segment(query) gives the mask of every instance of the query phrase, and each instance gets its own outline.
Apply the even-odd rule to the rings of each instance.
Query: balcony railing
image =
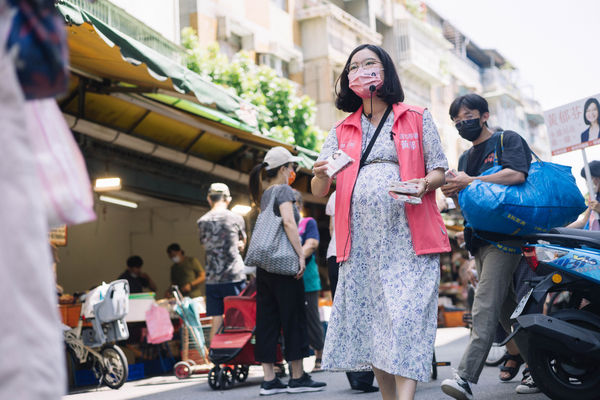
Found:
[[[300,0],[296,12],[296,19],[300,21],[308,19],[321,17],[325,18],[330,17],[338,23],[343,25],[345,30],[349,29],[354,31],[354,35],[358,35],[360,39],[370,43],[381,44],[382,40],[382,36],[370,27],[340,8],[328,2],[320,0]]]
[[[447,56],[449,72],[457,78],[465,86],[475,89],[475,91],[481,91],[482,87],[481,76],[481,72],[478,66],[466,58],[462,58],[451,51]]]
[[[444,69],[444,65],[447,63],[446,57],[451,44],[442,38],[433,38],[430,32],[418,26],[421,22],[408,18],[396,21],[395,28],[396,27],[395,33],[397,38],[397,55],[400,67],[410,71],[422,78],[433,84],[446,84],[448,79],[447,73]]]
[[[162,54],[172,59],[179,61],[181,60],[184,49],[161,35],[160,33],[154,30],[119,7],[106,0],[98,0],[92,3],[88,0],[67,0],[79,7],[83,10],[93,15],[100,20],[108,25],[133,38]],[[169,4],[165,1],[165,5]]]
[[[495,67],[490,68],[483,69],[483,79],[482,79],[484,94],[487,96],[494,96],[507,95],[517,100],[522,100],[522,97],[516,84],[512,81],[508,75],[510,71],[501,70]]]

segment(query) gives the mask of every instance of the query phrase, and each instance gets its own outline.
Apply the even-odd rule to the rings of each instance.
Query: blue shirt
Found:
[[[306,268],[303,278],[305,288],[305,292],[321,291],[321,284],[318,269],[316,262],[314,253],[305,260]],[[314,219],[309,217],[310,218],[303,218],[299,224],[299,231],[302,245],[304,245],[307,239],[313,239],[320,240],[317,224]]]

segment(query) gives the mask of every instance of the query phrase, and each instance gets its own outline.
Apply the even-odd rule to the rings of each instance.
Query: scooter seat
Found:
[[[584,237],[600,241],[600,231],[590,231],[581,229],[563,228],[554,228],[549,232],[565,235],[581,237]]]
[[[560,228],[555,228],[546,233],[541,233],[527,236],[526,239],[529,241],[543,240],[552,243],[576,247],[586,246],[600,250],[600,232],[588,231],[580,229]]]

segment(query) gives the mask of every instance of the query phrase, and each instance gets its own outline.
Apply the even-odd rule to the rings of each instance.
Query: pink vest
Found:
[[[339,148],[355,160],[350,166],[338,174],[336,178],[335,230],[336,238],[337,262],[348,260],[351,243],[348,217],[350,213],[352,191],[358,174],[361,153],[362,135],[361,121],[362,107],[340,123],[336,129]],[[393,105],[394,121],[392,130],[400,167],[400,175],[402,180],[407,180],[425,177],[426,173],[422,144],[423,116],[424,109],[399,103]],[[405,204],[405,211],[411,233],[414,251],[417,255],[432,254],[451,251],[445,225],[437,207],[434,191],[425,194],[421,205]],[[383,132],[379,135],[388,135]]]

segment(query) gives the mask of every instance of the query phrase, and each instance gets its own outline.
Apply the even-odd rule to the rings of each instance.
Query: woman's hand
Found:
[[[593,211],[600,213],[600,204],[598,201],[592,200],[589,204],[589,208]]]
[[[412,196],[422,198],[422,196],[426,194],[427,185],[425,179],[421,178],[416,178],[418,179],[412,179],[407,181],[407,182],[412,183],[414,183],[418,185],[418,192],[415,194],[410,195]]]
[[[318,161],[314,163],[313,168],[313,172],[316,178],[323,179],[329,179],[329,177],[327,174],[327,167],[328,163],[325,159],[324,161]]]
[[[306,266],[305,265],[305,260],[303,256],[299,256],[299,271],[295,277],[295,279],[301,279],[305,271]]]
[[[311,190],[313,194],[318,197],[324,197],[328,194],[332,180],[327,174],[328,161],[317,161],[313,166],[313,174],[315,175],[311,180]]]

